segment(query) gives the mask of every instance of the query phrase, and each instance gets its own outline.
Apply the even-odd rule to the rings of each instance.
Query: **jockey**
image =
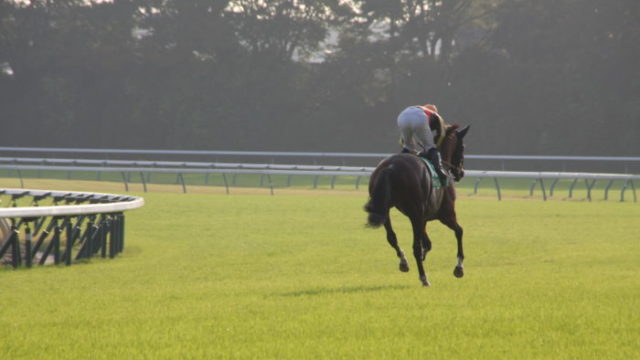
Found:
[[[441,182],[445,185],[447,177],[443,170],[441,157],[436,145],[440,144],[444,138],[445,123],[434,104],[411,106],[403,110],[399,115],[397,119],[398,126],[401,134],[402,153],[414,153],[430,161],[433,165]],[[435,132],[438,137],[433,137]]]

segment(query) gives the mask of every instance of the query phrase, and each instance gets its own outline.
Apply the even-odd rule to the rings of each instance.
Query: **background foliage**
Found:
[[[330,151],[396,151],[397,143],[395,117],[404,106],[421,103],[436,103],[448,122],[472,123],[474,136],[468,138],[471,153],[633,155],[640,151],[640,3],[635,0],[561,0],[547,3],[533,0],[372,0],[350,1],[328,0],[115,0],[110,2],[75,0],[0,1],[0,143],[4,145]]]

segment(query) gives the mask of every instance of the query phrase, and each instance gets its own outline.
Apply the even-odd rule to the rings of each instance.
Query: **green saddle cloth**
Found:
[[[441,182],[433,164],[428,160],[420,156],[418,156],[426,165],[430,173],[433,185],[436,189],[440,188],[444,186]]]

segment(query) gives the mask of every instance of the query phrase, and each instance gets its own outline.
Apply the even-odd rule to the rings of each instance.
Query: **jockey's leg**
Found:
[[[416,132],[410,127],[401,127],[400,130],[401,138],[400,142],[402,146],[402,150],[401,153],[410,153],[415,154],[418,147],[414,138]]]
[[[403,152],[416,153],[421,150],[428,139],[423,138],[425,135],[425,127],[427,127],[427,118],[425,114],[421,109],[414,107],[408,107],[400,113],[397,119],[397,123],[401,138],[401,143],[403,147]]]
[[[441,157],[439,151],[434,147],[424,152],[424,151],[418,154],[418,155],[427,159],[433,164],[440,181],[443,186],[447,184],[447,176],[444,172]]]

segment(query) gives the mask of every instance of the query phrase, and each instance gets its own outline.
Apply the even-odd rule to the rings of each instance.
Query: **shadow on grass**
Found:
[[[313,296],[321,295],[340,294],[365,293],[382,291],[385,290],[394,290],[405,289],[410,288],[410,286],[404,285],[383,285],[379,286],[357,286],[334,288],[324,288],[303,290],[291,292],[281,293],[275,295],[286,297]]]

